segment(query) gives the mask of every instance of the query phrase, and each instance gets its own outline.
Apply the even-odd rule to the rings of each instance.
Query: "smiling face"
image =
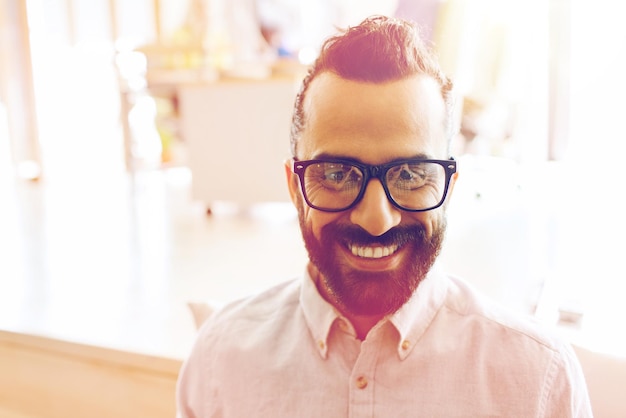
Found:
[[[384,315],[396,311],[409,299],[436,259],[442,243],[445,227],[444,206],[427,212],[407,212],[394,207],[389,201],[379,180],[371,179],[362,200],[353,208],[342,212],[328,213],[309,208],[304,201],[296,175],[288,168],[287,173],[291,197],[298,210],[303,237],[312,263],[318,270],[317,285],[322,295],[341,311],[357,315]],[[311,82],[304,104],[306,123],[298,144],[298,160],[340,158],[351,159],[370,164],[381,164],[400,159],[413,158],[448,159],[445,125],[445,108],[438,84],[428,76],[417,76],[379,84],[346,80],[330,72],[323,72]]]

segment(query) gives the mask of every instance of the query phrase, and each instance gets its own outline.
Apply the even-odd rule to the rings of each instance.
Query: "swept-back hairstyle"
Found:
[[[380,83],[398,80],[419,74],[430,76],[440,85],[443,99],[446,105],[446,131],[449,142],[453,134],[452,113],[452,82],[442,72],[434,55],[421,38],[417,26],[410,22],[400,19],[381,16],[373,16],[335,36],[330,38],[323,44],[319,55],[304,79],[295,101],[290,137],[292,155],[296,157],[297,145],[306,122],[303,106],[305,96],[312,81],[321,73],[329,71],[345,79],[363,82]]]

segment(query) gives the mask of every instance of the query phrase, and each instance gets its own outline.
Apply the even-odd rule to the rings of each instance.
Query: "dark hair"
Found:
[[[330,71],[345,79],[364,82],[381,83],[402,79],[418,74],[428,75],[438,82],[441,87],[441,93],[447,108],[446,129],[449,142],[452,136],[452,82],[443,74],[434,56],[420,36],[418,27],[409,21],[381,16],[374,16],[366,19],[357,26],[349,28],[342,33],[325,41],[319,55],[305,77],[295,101],[290,138],[292,155],[296,155],[297,142],[304,127],[306,118],[303,107],[304,98],[311,82],[322,72]]]

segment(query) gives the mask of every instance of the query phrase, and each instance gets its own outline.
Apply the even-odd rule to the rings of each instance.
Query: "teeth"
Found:
[[[399,247],[396,245],[385,247],[359,247],[351,244],[350,249],[353,255],[360,257],[367,258],[380,258],[388,256],[394,253]]]

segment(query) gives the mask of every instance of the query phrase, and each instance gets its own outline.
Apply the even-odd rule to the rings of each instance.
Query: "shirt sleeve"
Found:
[[[208,372],[206,362],[206,354],[202,339],[198,338],[195,343],[189,355],[183,364],[179,373],[176,391],[177,418],[198,418],[207,416],[205,402],[208,402],[207,383]]]
[[[593,417],[590,400],[584,375],[579,361],[572,347],[568,344],[564,344],[561,349],[555,353],[555,360],[546,380],[546,393],[545,412],[542,416],[549,417],[563,417],[586,418]]]

